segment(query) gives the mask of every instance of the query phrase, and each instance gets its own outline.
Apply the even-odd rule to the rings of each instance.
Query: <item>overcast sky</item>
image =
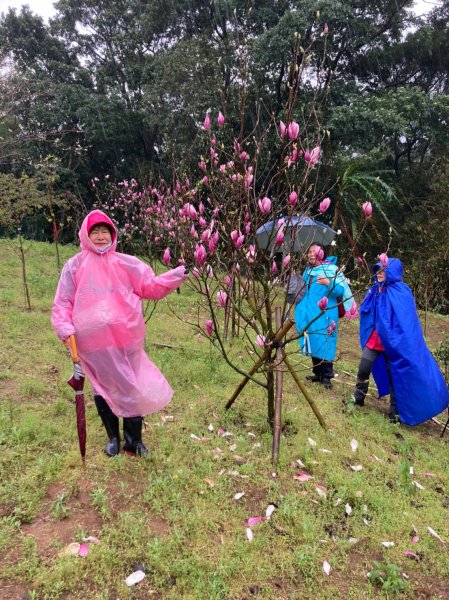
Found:
[[[21,6],[27,4],[33,13],[37,13],[47,20],[55,13],[53,6],[53,0],[0,0],[0,13],[7,12],[8,7],[17,8],[19,13]],[[415,0],[415,10],[417,15],[422,15],[430,10],[442,0]]]

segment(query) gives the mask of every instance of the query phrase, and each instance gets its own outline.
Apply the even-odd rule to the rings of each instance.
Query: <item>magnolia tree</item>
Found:
[[[308,52],[297,45],[288,81],[293,81],[282,119],[262,118],[259,113],[256,128],[247,136],[236,136],[221,111],[209,112],[197,123],[204,150],[198,157],[198,171],[183,177],[175,176],[169,185],[165,180],[144,187],[134,180],[122,182],[111,191],[109,200],[102,204],[119,226],[122,240],[142,253],[144,248],[150,257],[158,256],[166,266],[186,265],[191,271],[189,285],[195,290],[198,303],[197,319],[194,324],[204,336],[208,337],[227,363],[247,381],[251,380],[267,390],[269,422],[274,423],[275,371],[291,352],[298,352],[298,333],[292,334],[290,316],[285,291],[293,274],[303,271],[307,249],[306,216],[326,221],[332,205],[332,193],[319,172],[326,154],[322,151],[329,134],[319,119],[320,103],[326,95],[326,86],[317,74],[314,78],[314,90],[307,109],[295,109],[300,80],[308,75],[305,59],[298,61],[297,54]],[[248,366],[244,366],[226,340],[230,334],[238,335],[247,350]],[[367,201],[360,209],[360,229],[371,215],[371,205]],[[335,323],[329,322],[323,336],[336,336]],[[319,306],[318,315],[327,310],[327,298]],[[348,254],[339,264],[344,268]],[[279,314],[276,323],[275,308]]]

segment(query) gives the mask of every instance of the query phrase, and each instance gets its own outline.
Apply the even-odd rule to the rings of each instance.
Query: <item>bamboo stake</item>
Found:
[[[282,422],[282,406],[283,384],[283,371],[281,365],[284,353],[281,346],[278,346],[276,350],[276,364],[275,368],[276,374],[276,389],[274,413],[274,426],[272,452],[272,462],[275,466],[278,460]],[[280,307],[275,307],[275,322],[276,330],[281,329],[281,311]]]
[[[306,388],[302,382],[299,378],[293,366],[288,358],[284,352],[284,362],[288,368],[295,382],[306,399],[313,411],[323,429],[327,430],[327,426],[324,419],[314,401],[310,396]]]

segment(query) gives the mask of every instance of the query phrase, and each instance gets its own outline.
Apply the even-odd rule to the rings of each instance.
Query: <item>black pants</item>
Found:
[[[395,416],[397,413],[396,400],[391,373],[390,364],[386,354],[382,351],[369,349],[365,346],[362,352],[362,356],[359,365],[356,386],[354,396],[356,404],[363,405],[369,386],[369,380],[372,370],[373,365],[379,354],[383,354],[385,359],[386,364],[390,395],[390,415]]]

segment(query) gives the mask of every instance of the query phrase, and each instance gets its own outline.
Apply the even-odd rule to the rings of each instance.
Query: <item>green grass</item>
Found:
[[[172,311],[195,320],[194,296],[187,288],[159,303],[148,325],[147,350],[152,360],[161,368],[176,392],[166,411],[148,417],[144,440],[151,452],[149,460],[136,460],[123,455],[108,460],[101,451],[106,439],[86,388],[88,436],[86,468],[82,468],[78,453],[73,395],[66,383],[71,371],[70,359],[50,328],[50,308],[58,277],[53,246],[34,242],[27,255],[32,311],[24,312],[18,256],[0,239],[0,391],[0,596],[55,600],[84,597],[94,600],[149,598],[185,599],[270,598],[375,598],[380,597],[447,598],[449,562],[446,546],[429,534],[428,526],[449,542],[449,433],[441,440],[437,425],[427,424],[414,428],[390,424],[384,417],[387,406],[370,399],[362,410],[341,403],[350,396],[357,366],[357,323],[345,323],[339,344],[345,351],[335,368],[341,376],[330,393],[313,384],[307,385],[330,427],[324,431],[288,375],[284,378],[283,418],[285,426],[277,469],[271,465],[271,435],[266,422],[266,403],[262,391],[249,383],[230,411],[223,407],[240,378],[224,364],[219,355],[188,325],[174,318]],[[66,556],[61,551],[71,542],[79,542],[92,534],[100,540],[85,558]],[[277,506],[270,521],[253,526],[254,541],[248,542],[245,529],[248,517],[264,515],[269,503]],[[123,582],[139,564],[148,572],[142,584],[128,589]],[[430,321],[435,344],[448,328],[448,320],[433,315]],[[314,479],[303,484],[294,480],[300,459]],[[238,339],[229,341],[230,351],[245,364],[246,356]],[[292,358],[304,378],[308,364],[297,355]],[[64,246],[62,255],[65,260],[77,249]],[[328,577],[321,567],[326,559],[333,569]],[[233,434],[227,438],[217,435],[217,426]],[[404,556],[405,549],[418,553],[418,560]],[[352,438],[359,442],[356,453],[349,446]],[[316,485],[324,486],[325,498],[317,494]],[[417,544],[411,542],[416,529],[420,538]],[[193,440],[191,433],[208,441]],[[425,486],[417,490],[414,479]],[[235,501],[237,491],[246,495]],[[386,549],[381,542],[395,542]],[[362,464],[361,472],[350,469]]]

